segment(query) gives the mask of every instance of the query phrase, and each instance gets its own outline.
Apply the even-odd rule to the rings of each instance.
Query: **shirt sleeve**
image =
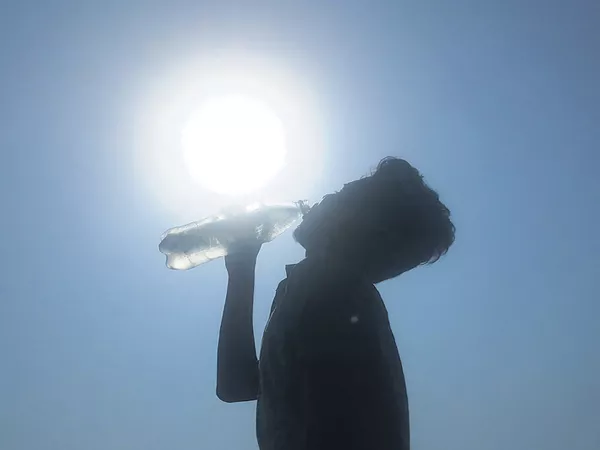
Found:
[[[399,442],[394,437],[398,428],[393,411],[393,396],[390,391],[391,381],[379,337],[382,324],[377,303],[380,299],[372,293],[373,286],[361,286],[351,280],[333,280],[323,282],[309,290],[305,299],[298,329],[297,347],[303,383],[303,411],[305,415],[307,448],[314,450],[327,450],[341,448],[349,450],[398,449],[392,442]]]

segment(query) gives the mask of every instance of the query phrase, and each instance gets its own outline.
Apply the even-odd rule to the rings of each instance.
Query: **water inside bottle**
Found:
[[[168,268],[176,270],[187,270],[207,262],[227,255],[230,248],[237,242],[252,239],[265,243],[274,239],[294,224],[308,208],[305,202],[297,202],[281,204],[267,204],[255,203],[242,208],[231,208],[219,214],[194,222],[167,230],[163,235],[159,247],[159,251],[166,255],[166,264]]]

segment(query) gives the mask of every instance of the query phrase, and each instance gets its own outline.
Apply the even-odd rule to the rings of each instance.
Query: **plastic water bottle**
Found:
[[[227,255],[232,247],[238,242],[250,239],[255,239],[263,243],[273,240],[291,226],[309,209],[305,201],[280,204],[265,204],[257,203],[239,208],[232,208],[222,213],[194,222],[167,230],[163,235],[159,247],[159,251],[166,255],[166,264],[168,268],[176,270],[187,270],[214,259]]]

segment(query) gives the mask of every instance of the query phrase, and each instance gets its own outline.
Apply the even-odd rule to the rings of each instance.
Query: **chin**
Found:
[[[305,234],[302,227],[302,222],[293,232],[293,239],[304,248],[306,249],[306,242],[304,238]]]

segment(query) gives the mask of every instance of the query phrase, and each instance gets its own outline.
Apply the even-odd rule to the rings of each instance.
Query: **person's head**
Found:
[[[308,256],[312,253],[324,253],[350,262],[374,283],[395,277],[422,264],[433,263],[446,253],[454,241],[455,228],[450,219],[450,211],[439,199],[438,194],[426,185],[420,173],[405,160],[389,157],[381,161],[373,174],[345,185],[342,190],[326,196],[305,215],[303,220],[294,233],[295,240],[305,248]]]

